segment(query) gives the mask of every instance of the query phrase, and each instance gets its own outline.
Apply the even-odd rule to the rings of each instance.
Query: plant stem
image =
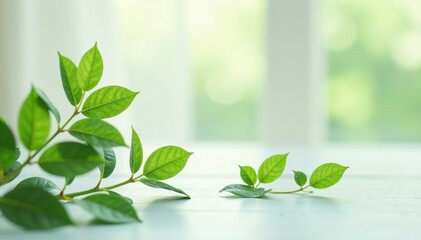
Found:
[[[311,186],[309,185],[305,187],[301,187],[300,189],[289,191],[270,191],[271,194],[288,194],[300,192],[314,193],[311,191],[305,191],[306,187],[307,188]]]
[[[94,187],[96,188],[100,188],[100,186],[102,182],[103,179],[101,175],[100,178],[96,186]]]
[[[71,193],[67,194],[63,194],[63,196],[59,196],[64,200],[69,200],[67,199],[72,198],[80,196],[98,192],[108,191],[115,188],[126,185],[130,183],[137,182],[142,176],[143,178],[143,174],[140,175],[136,177],[132,177],[129,179],[125,181],[112,185],[105,187],[100,188],[98,185],[95,187],[87,190]]]
[[[63,188],[60,192],[60,196],[63,197],[64,196],[64,192],[67,186],[67,179]]]
[[[72,198],[88,194],[98,192],[107,191],[121,186],[137,181],[134,179],[128,179],[128,180],[121,182],[117,184],[101,188],[97,187],[92,188],[84,191],[81,191],[63,195],[65,197]]]

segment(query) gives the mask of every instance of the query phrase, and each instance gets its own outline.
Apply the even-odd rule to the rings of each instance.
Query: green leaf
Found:
[[[257,175],[255,170],[252,167],[248,166],[239,166],[240,168],[240,175],[242,179],[247,185],[251,185],[252,186],[256,183],[257,179]]]
[[[7,177],[8,179],[5,183],[11,182],[13,180],[21,173],[22,169],[21,169],[17,172],[13,172],[18,169],[23,165],[21,163],[17,162],[15,162],[9,170],[7,170],[4,174],[5,178]],[[0,184],[1,186],[1,182]]]
[[[179,173],[185,166],[189,157],[193,154],[179,147],[175,146],[166,146],[156,150],[150,155],[145,164],[143,171],[143,173],[146,177],[157,180],[164,180],[173,177]]]
[[[75,106],[81,101],[82,93],[82,89],[81,89],[77,80],[77,68],[75,64],[68,58],[58,53],[59,57],[60,65],[60,70],[62,82],[63,87],[67,98],[72,105]]]
[[[77,74],[77,80],[82,90],[87,91],[93,89],[99,82],[101,78],[103,71],[103,63],[101,55],[97,47],[97,44],[95,43],[94,47],[89,50],[83,55],[78,67]]]
[[[105,222],[110,223],[119,223],[140,222],[140,221],[135,210],[130,203],[126,200],[120,197],[104,194],[94,194],[96,195],[91,195],[81,200],[76,200],[75,203],[84,209],[89,212],[98,219]]]
[[[128,203],[133,204],[133,200],[116,192],[112,191],[108,191],[109,194],[113,196],[119,197],[127,201]]]
[[[67,186],[71,184],[72,184],[75,179],[75,176],[67,176],[66,175],[65,180]]]
[[[133,127],[132,130],[132,136],[130,154],[130,167],[131,171],[133,174],[137,172],[141,167],[143,160],[143,151],[141,142],[139,137]]]
[[[3,173],[13,166],[13,165],[16,161],[17,150],[16,145],[15,139],[11,130],[3,118],[0,117],[0,180],[3,175]]]
[[[50,116],[48,110],[48,108],[44,102],[39,96],[34,87],[32,86],[31,92],[24,102],[20,110],[18,123],[19,127],[19,132],[22,142],[27,149],[32,150],[39,150],[45,143],[48,137],[50,129]]]
[[[53,114],[56,119],[58,123],[60,122],[61,118],[59,111],[55,106],[50,100],[46,94],[40,89],[36,87],[35,88],[35,89],[37,93],[42,100],[48,108],[51,113]]]
[[[54,228],[66,225],[71,225],[72,223],[65,209],[58,199],[43,189],[31,187],[20,187],[22,188],[17,188],[7,193],[7,194],[0,198],[0,208],[5,217],[12,222],[26,229],[47,229]]]
[[[304,186],[307,181],[307,177],[305,173],[299,171],[295,171],[293,170],[295,182],[297,183],[297,185],[301,187]]]
[[[334,185],[335,184],[341,179],[345,171],[348,167],[343,166],[335,163],[327,163],[321,165],[314,170],[310,178],[310,186],[311,186],[318,189],[322,189],[327,188]]]
[[[163,182],[151,179],[143,178],[142,178],[138,181],[150,187],[162,189],[173,191],[181,194],[186,196],[186,197],[190,199],[190,196],[187,194],[182,190],[174,187],[170,185]]]
[[[108,162],[104,164],[99,166],[101,172],[102,178],[106,178],[110,176],[113,172],[115,168],[116,164],[116,157],[114,152],[112,148],[105,148],[103,149],[104,159]]]
[[[109,148],[115,146],[126,146],[126,145],[122,136],[117,129],[108,123],[103,121],[99,119],[92,118],[84,119],[78,121],[71,126],[68,132],[75,137],[90,144],[90,145],[98,147]]]
[[[52,146],[44,152],[41,156],[39,160],[39,165],[43,170],[47,172],[55,175],[67,177],[71,177],[83,174],[88,172],[100,165],[105,163],[101,156],[90,146],[74,142],[63,142]]]
[[[140,92],[133,92],[123,87],[117,86],[109,86],[97,90],[90,95],[86,100],[83,106],[82,113],[83,114],[88,117],[103,118],[108,118],[113,117],[121,113],[128,108],[136,96]]]
[[[288,153],[286,154],[280,154],[274,155],[268,158],[263,162],[259,168],[258,173],[258,178],[261,183],[269,183],[274,181],[278,179],[282,174],[284,170]]]
[[[40,188],[44,190],[49,191],[60,190],[60,188],[53,182],[47,179],[40,177],[31,177],[23,180],[15,186],[15,190],[17,188],[31,187]]]
[[[263,188],[255,188],[247,185],[237,184],[226,185],[222,190],[218,191],[221,192],[229,192],[240,197],[247,198],[258,198],[263,196],[271,190],[267,190]]]

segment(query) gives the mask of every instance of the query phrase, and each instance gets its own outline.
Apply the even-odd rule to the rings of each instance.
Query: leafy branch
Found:
[[[135,92],[120,86],[107,86],[88,93],[95,88],[100,81],[103,71],[103,61],[96,44],[85,53],[77,66],[68,58],[58,52],[62,84],[68,101],[75,108],[73,113],[62,125],[59,111],[42,90],[34,86],[20,108],[18,119],[18,130],[21,142],[28,153],[26,159],[21,163],[20,154],[14,134],[3,118],[0,117],[0,186],[11,182],[21,173],[22,169],[30,164],[36,164],[47,173],[63,177],[65,184],[61,189],[52,181],[42,177],[36,176],[25,179],[0,198],[0,209],[5,217],[10,221],[26,229],[47,229],[74,224],[68,214],[64,202],[69,202],[84,209],[97,219],[109,223],[139,222],[140,221],[130,199],[111,190],[132,183],[139,182],[150,187],[168,190],[190,197],[183,191],[161,181],[174,177],[183,169],[192,153],[176,146],[165,146],[156,150],[146,159],[142,173],[138,174],[143,164],[143,149],[139,136],[132,127],[129,164],[131,171],[127,180],[108,186],[102,186],[102,180],[112,175],[116,165],[116,156],[113,147],[128,147],[121,134],[115,127],[103,120],[118,115],[127,109],[139,92]],[[100,171],[99,178],[94,187],[71,193],[66,192],[66,187],[74,181],[76,177],[90,172],[96,168]],[[53,142],[57,136],[64,133],[69,134],[79,141]],[[57,123],[57,129],[50,135],[52,115]],[[78,120],[74,119],[81,115],[86,116]]]
[[[300,187],[298,189],[289,191],[276,191],[269,189],[259,188],[260,184],[264,184],[271,183],[280,178],[284,171],[288,154],[277,154],[266,159],[259,167],[258,173],[250,166],[239,166],[240,170],[240,175],[243,181],[247,185],[241,184],[231,184],[224,187],[220,192],[229,192],[240,197],[247,198],[257,198],[262,197],[267,194],[289,194],[301,192],[308,193],[313,193],[313,191],[305,190],[311,187],[318,189],[322,189],[330,187],[336,184],[342,177],[348,167],[345,167],[335,163],[325,163],[316,168],[311,175],[309,183],[306,186],[307,180],[307,176],[305,173],[298,171],[293,171],[295,183]]]

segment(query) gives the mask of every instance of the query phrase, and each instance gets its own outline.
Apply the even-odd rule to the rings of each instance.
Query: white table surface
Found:
[[[193,199],[187,200],[172,192],[149,188],[141,184],[131,184],[116,191],[128,196],[134,200],[134,205],[143,222],[138,224],[110,225],[88,225],[84,224],[74,227],[65,227],[50,231],[24,231],[0,217],[0,239],[10,240],[15,239],[58,239],[63,240],[70,239],[197,239],[421,239],[421,146],[401,147],[397,146],[375,147],[366,146],[352,147],[334,147],[319,149],[290,148],[291,155],[288,160],[284,175],[276,182],[267,186],[274,189],[285,190],[295,189],[291,173],[293,169],[309,172],[322,162],[336,162],[350,166],[343,179],[334,187],[324,190],[317,190],[312,194],[273,195],[260,199],[241,199],[225,193],[219,195],[218,191],[224,186],[231,183],[241,183],[237,164],[257,166],[266,157],[272,154],[287,152],[270,148],[264,148],[250,144],[192,144],[189,149],[195,152],[185,169],[179,176],[166,182],[185,190]],[[106,182],[111,183],[124,179],[127,168],[124,154],[121,154],[119,166],[115,177]],[[81,223],[90,221],[89,215],[77,208],[69,208],[72,218]],[[87,188],[87,180],[95,181],[95,173],[76,180],[72,189]],[[24,171],[20,179],[38,171],[36,168]]]

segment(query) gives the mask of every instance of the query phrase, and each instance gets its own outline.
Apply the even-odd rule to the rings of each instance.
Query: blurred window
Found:
[[[132,78],[152,79],[158,76],[163,64],[168,64],[177,43],[175,36],[185,30],[188,52],[184,53],[189,60],[192,86],[192,132],[196,140],[257,140],[259,135],[260,94],[266,75],[265,37],[267,5],[269,1],[254,0],[244,1],[204,0],[160,1],[118,1],[119,15],[126,46],[126,55],[131,76],[141,76]],[[327,136],[328,142],[354,142],[421,141],[421,98],[419,94],[421,87],[421,4],[418,0],[325,0],[320,2],[323,46],[327,62],[326,76]],[[184,17],[176,22],[177,14]],[[163,79],[169,77],[161,74]]]
[[[417,141],[421,140],[421,17],[421,2],[417,0],[324,0],[322,6],[324,44],[328,60],[328,89],[329,141],[356,142],[397,141]]]
[[[256,140],[258,135],[258,102],[260,89],[265,76],[265,50],[264,46],[265,36],[265,15],[266,1],[256,0],[243,1],[207,0],[196,1],[189,0],[187,5],[188,9],[188,17],[187,21],[190,38],[193,74],[195,131],[197,140]]]

